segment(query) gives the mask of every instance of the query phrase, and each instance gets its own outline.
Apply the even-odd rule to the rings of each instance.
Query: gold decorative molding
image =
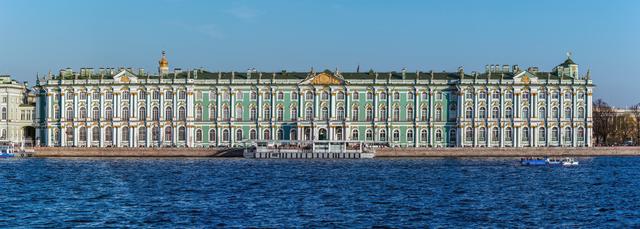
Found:
[[[338,78],[327,73],[324,73],[324,72],[314,76],[315,77],[311,80],[311,84],[316,85],[337,85],[342,84],[342,80],[338,79]]]

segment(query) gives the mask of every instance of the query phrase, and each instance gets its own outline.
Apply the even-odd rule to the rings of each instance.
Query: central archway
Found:
[[[327,140],[327,130],[323,128],[319,129],[319,140]]]
[[[36,131],[35,127],[29,126],[24,126],[22,132],[23,130],[23,139],[25,146],[34,146],[35,143]]]

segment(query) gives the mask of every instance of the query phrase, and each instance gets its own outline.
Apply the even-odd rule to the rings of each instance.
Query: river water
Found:
[[[265,160],[192,158],[82,158],[0,159],[0,228],[19,226],[26,227],[214,227],[367,227],[375,226],[418,227],[640,227],[640,157],[597,157],[593,158],[579,158],[579,167],[519,167],[517,158],[424,158],[356,160]]]

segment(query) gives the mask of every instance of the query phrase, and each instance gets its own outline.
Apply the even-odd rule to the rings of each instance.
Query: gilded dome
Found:
[[[160,62],[159,60],[159,65],[161,68],[166,67],[168,68],[168,62],[166,58],[165,51],[162,51],[162,56]]]

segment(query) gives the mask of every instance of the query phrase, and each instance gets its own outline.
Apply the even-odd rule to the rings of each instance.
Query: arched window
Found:
[[[413,130],[409,129],[408,131],[407,129],[406,137],[406,141],[409,142],[413,142],[414,140],[414,135]]]
[[[352,113],[351,120],[355,121],[359,121],[359,110],[357,106],[354,106],[352,109]]]
[[[277,120],[279,121],[283,121],[284,119],[284,114],[283,107],[279,106],[278,108],[277,106]]]
[[[181,100],[185,100],[186,98],[186,92],[184,90],[180,90],[178,93],[178,98]]]
[[[122,117],[124,121],[129,120],[129,109],[128,107],[124,107],[122,110]]]
[[[523,107],[522,110],[522,118],[527,119],[529,118],[529,108],[527,107]]]
[[[457,136],[456,135],[456,129],[450,129],[449,134],[449,143],[451,144],[455,144]]]
[[[186,109],[182,106],[178,108],[178,119],[181,120],[186,120]]]
[[[400,111],[398,107],[397,106],[393,108],[393,120],[395,121],[399,121],[400,119]]]
[[[522,141],[529,141],[530,133],[529,134],[529,129],[527,127],[523,127],[522,130]]]
[[[321,115],[322,119],[323,120],[328,120],[329,118],[329,112],[327,107],[322,107],[322,112],[321,110],[322,117]]]
[[[92,131],[92,141],[96,141],[96,142],[100,140],[100,128],[96,127],[93,127],[91,131]]]
[[[479,94],[479,98],[482,100],[486,99],[486,92],[484,91],[480,91]]]
[[[420,140],[423,142],[427,142],[428,140],[428,133],[426,129],[422,129],[421,131]]]
[[[230,118],[230,112],[229,107],[225,105],[226,106],[223,106],[222,116],[223,120],[228,121]]]
[[[282,129],[278,129],[276,134],[277,136],[277,140],[284,140],[284,134]]]
[[[584,109],[583,107],[579,107],[577,111],[577,117],[580,118],[584,118]]]
[[[109,144],[112,144],[113,142],[113,129],[110,127],[106,127],[105,130],[105,139],[104,141]]]
[[[121,128],[122,137],[122,141],[124,141],[128,142],[129,140],[130,134],[129,132],[130,128],[126,126],[125,126]]]
[[[355,102],[355,100],[359,100],[359,92],[357,91],[353,91],[352,96],[353,96],[352,98]]]
[[[584,141],[585,137],[584,129],[583,127],[579,127],[577,130],[577,140],[580,141]]]
[[[511,107],[507,107],[505,110],[505,117],[508,118],[513,118],[513,109]]]
[[[60,119],[60,109],[56,104],[54,107],[54,118],[56,119]],[[2,110],[2,120],[6,120],[7,118],[7,111],[6,107],[3,107]]]
[[[365,135],[366,135],[365,137],[366,139],[364,140],[369,141],[373,141],[373,131],[371,129],[367,129]]]
[[[329,93],[325,91],[324,90],[321,94],[321,99],[324,100],[328,100],[329,98]]]
[[[480,127],[478,130],[479,135],[478,136],[478,140],[481,141],[486,141],[486,129],[484,127]]]
[[[506,99],[513,99],[513,95],[512,91],[508,90],[505,92]]]
[[[369,91],[367,91],[366,96],[367,100],[373,100],[373,92]],[[381,95],[381,99],[383,99],[382,97]]]
[[[153,107],[152,110],[152,119],[156,121],[158,121],[160,118],[159,108],[157,107]]]
[[[73,141],[73,128],[71,127],[67,127],[65,131],[66,135],[66,141],[70,142]]]
[[[500,112],[498,107],[493,107],[492,110],[492,118],[496,119],[500,117]]]
[[[386,131],[383,129],[379,131],[379,141],[386,141]]]
[[[160,96],[160,92],[156,90],[154,91],[153,92],[152,99],[155,100],[159,100]]]
[[[296,107],[291,107],[290,110],[290,120],[292,121],[296,121],[298,116],[298,112]]]
[[[338,107],[337,110],[337,116],[338,120],[343,120],[345,119],[345,115],[344,108],[342,107]]]
[[[407,120],[412,121],[414,117],[414,113],[413,108],[409,106],[408,108],[407,106]]]
[[[155,141],[160,141],[160,135],[161,131],[159,127],[156,126],[152,128],[152,140]]]
[[[234,140],[238,141],[242,141],[243,139],[243,133],[242,129],[237,129],[236,132],[236,139]]]
[[[427,121],[428,113],[428,111],[426,107],[422,107],[421,110],[421,121]]]
[[[279,100],[283,100],[284,98],[284,94],[281,90],[279,93],[278,91],[277,98]]]
[[[165,93],[165,99],[167,100],[171,100],[173,98],[173,94],[170,90],[166,90]]]
[[[435,121],[442,121],[442,111],[441,107],[437,107],[435,111]]]
[[[498,127],[493,127],[492,130],[491,140],[494,142],[497,142],[499,139],[499,131]]]
[[[256,121],[257,119],[257,111],[256,107],[253,107],[253,105],[250,109],[250,120],[252,121]]]
[[[289,135],[289,139],[293,141],[297,140],[297,130],[293,128],[290,131]]]
[[[113,112],[111,107],[107,107],[105,110],[105,116],[106,120],[112,120],[113,116]]]
[[[546,109],[544,107],[540,107],[539,110],[539,118],[543,119],[546,118]]]
[[[203,111],[201,106],[199,104],[196,108],[196,111],[195,118],[197,121],[201,121],[203,116]]]
[[[565,117],[563,118],[570,119],[572,115],[571,112],[572,111],[570,107],[566,107],[564,113]]]
[[[80,118],[82,119],[86,119],[87,117],[87,111],[85,107],[81,107],[80,110]]]
[[[540,127],[538,133],[539,131],[538,136],[538,140],[542,142],[546,141],[546,129],[544,127]]]
[[[569,127],[565,127],[564,132],[564,141],[567,142],[571,142],[572,140],[572,129]]]
[[[201,142],[202,140],[203,135],[202,134],[202,130],[200,129],[196,129],[195,134],[195,141],[197,142]]]
[[[146,127],[139,127],[138,130],[138,140],[144,142],[146,139]]]
[[[525,90],[525,91],[522,92],[522,96],[523,100],[528,100],[530,98],[529,93],[529,92]]]
[[[341,91],[340,90],[337,94],[337,100],[344,100],[345,98],[345,94]]]
[[[79,141],[87,141],[87,131],[85,127],[80,127],[79,130]]]
[[[471,107],[467,107],[465,111],[465,118],[468,119],[472,119],[473,117],[473,109]]]
[[[387,117],[387,113],[386,108],[385,106],[381,106],[379,112],[379,119],[381,120],[385,120]]]
[[[251,129],[250,132],[250,139],[253,140],[257,140],[257,133],[255,129]]]
[[[393,99],[395,100],[399,100],[400,99],[400,95],[399,92],[394,92],[393,95]]]
[[[215,120],[216,118],[216,107],[214,106],[210,106],[209,109],[209,119],[211,120]]]
[[[253,90],[250,94],[250,99],[253,100],[257,100],[257,93],[254,91]]]
[[[480,119],[485,119],[486,117],[486,108],[484,107],[480,107],[479,109],[479,113],[478,115]]]
[[[173,137],[172,135],[172,131],[171,127],[167,126],[166,128],[165,126],[164,140],[167,141],[172,141]]]
[[[442,140],[442,132],[439,128],[437,131],[436,129],[435,136],[435,141],[437,142],[441,142]]]
[[[185,141],[186,139],[186,132],[185,127],[182,126],[178,128],[178,140],[181,141]]]
[[[312,120],[313,116],[313,110],[311,106],[307,107],[306,106],[305,113],[305,120]]]
[[[271,111],[269,107],[264,107],[263,112],[264,120],[270,120],[271,118]]]
[[[243,107],[239,105],[237,106],[236,107],[235,113],[236,112],[234,119],[238,121],[242,121],[243,119]]]
[[[559,132],[557,127],[553,127],[552,130],[551,137],[551,141],[558,141],[558,138]]]
[[[263,132],[263,140],[270,140],[271,138],[271,134],[269,130],[267,129],[266,128]]]
[[[173,114],[172,108],[168,106],[165,109],[165,119],[168,120],[172,120]]]
[[[511,127],[507,127],[505,130],[505,140],[508,141],[512,141],[513,137],[513,132]]]
[[[70,107],[69,106],[66,110],[66,117],[67,115],[66,119],[70,121],[73,120],[73,109]],[[3,116],[3,119],[7,119],[5,118],[7,117]],[[6,108],[2,108],[5,109],[6,111]],[[4,115],[6,114],[2,114]]]
[[[465,141],[466,141],[470,142],[473,141],[473,134],[474,136],[473,129],[471,127],[467,127],[465,131]]]
[[[228,129],[223,129],[222,136],[222,141],[225,142],[229,142],[230,140],[230,134]]]
[[[140,107],[138,111],[139,111],[139,119],[142,120],[146,119],[146,111],[145,107]]]
[[[352,132],[351,140],[359,140],[359,133],[357,129],[353,129]]]
[[[500,92],[498,90],[494,90],[492,93],[492,99],[499,99],[500,97]]]
[[[291,100],[298,100],[298,93],[294,91],[295,92],[291,92]]]
[[[209,132],[208,140],[211,144],[212,143],[216,141],[216,130],[214,129],[210,129]]]
[[[313,100],[313,93],[310,91],[309,91],[306,93],[305,100]]]
[[[553,107],[552,110],[552,118],[559,118],[559,114],[558,109],[557,107]]]

